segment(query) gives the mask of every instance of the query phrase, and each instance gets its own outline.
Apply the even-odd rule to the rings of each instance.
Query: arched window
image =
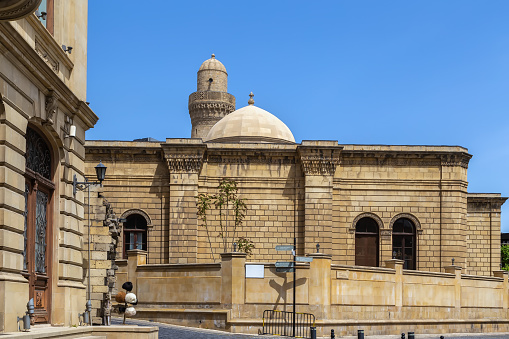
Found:
[[[406,218],[400,218],[395,221],[393,225],[392,239],[393,241],[393,258],[396,259],[404,260],[404,269],[412,269],[412,270],[416,268],[416,248],[415,225],[410,219]]]
[[[127,251],[134,249],[147,250],[147,221],[142,215],[138,214],[132,214],[127,217],[123,227],[124,231],[124,249],[123,254],[124,258],[127,258]]]
[[[379,267],[379,228],[377,222],[373,219],[369,217],[363,217],[356,223],[355,242],[355,265],[362,266],[366,266]]]
[[[37,323],[49,322],[50,308],[51,267],[49,241],[51,237],[52,224],[51,205],[52,197],[55,186],[52,180],[52,160],[50,148],[42,136],[28,126],[26,134],[26,150],[25,189],[24,234],[24,250],[23,273],[29,282],[29,297],[34,299],[35,309],[34,318]]]

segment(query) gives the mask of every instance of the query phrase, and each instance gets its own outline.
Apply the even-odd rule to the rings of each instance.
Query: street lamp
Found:
[[[90,326],[92,325],[91,308],[91,299],[90,270],[90,262],[91,254],[90,248],[91,244],[90,239],[90,188],[91,185],[102,185],[102,181],[104,181],[107,167],[100,162],[95,168],[97,179],[97,181],[90,181],[85,177],[85,182],[78,182],[76,174],[74,174],[73,179],[73,195],[76,195],[77,190],[83,191],[83,190],[87,189],[88,193],[87,209],[88,221],[87,234],[88,232],[88,270],[88,284],[87,288],[88,296],[86,306],[86,311],[88,314],[88,321]]]

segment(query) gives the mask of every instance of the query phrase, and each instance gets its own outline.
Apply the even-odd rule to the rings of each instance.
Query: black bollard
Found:
[[[310,327],[310,331],[311,339],[316,339],[316,327],[312,327],[314,326]]]
[[[331,329],[331,339],[335,339],[335,334],[333,329]]]
[[[444,339],[444,336],[440,336],[440,339]]]
[[[401,339],[405,339],[405,333],[401,333]]]
[[[358,339],[364,339],[364,330],[358,330]]]
[[[415,339],[415,337],[414,332],[408,332],[408,339]]]

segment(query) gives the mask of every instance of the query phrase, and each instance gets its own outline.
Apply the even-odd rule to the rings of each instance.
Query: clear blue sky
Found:
[[[297,141],[313,139],[337,140],[342,144],[462,145],[473,155],[469,168],[469,192],[509,194],[509,113],[509,0],[445,0],[265,1],[111,1],[89,0],[88,102],[100,119],[95,128],[87,132],[87,139],[126,140],[148,137],[164,140],[168,137],[189,137],[191,128],[187,105],[189,94],[196,90],[196,71],[212,52],[226,66],[229,76],[229,92],[237,97],[237,109],[246,105],[249,92],[253,91],[256,105],[276,115],[291,129]],[[509,232],[509,201],[504,208],[502,231]]]

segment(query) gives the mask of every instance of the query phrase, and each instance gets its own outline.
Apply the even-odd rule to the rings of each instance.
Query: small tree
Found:
[[[501,248],[501,265],[503,270],[509,271],[509,245],[502,245]]]
[[[239,250],[250,255],[254,246],[253,242],[243,237],[236,239],[237,235],[237,229],[242,226],[247,209],[244,199],[238,198],[238,189],[237,184],[234,180],[226,179],[222,179],[218,187],[218,193],[214,195],[210,195],[206,193],[202,193],[196,196],[197,215],[201,222],[201,226],[206,229],[208,239],[212,258],[215,259],[215,254],[212,247],[211,236],[207,222],[207,213],[213,205],[219,212],[219,221],[220,229],[218,235],[222,240],[223,251],[232,250],[233,241],[237,244]]]

